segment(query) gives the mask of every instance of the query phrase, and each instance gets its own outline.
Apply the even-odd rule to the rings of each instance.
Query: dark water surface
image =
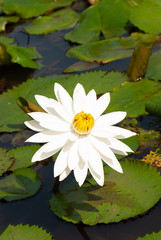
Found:
[[[54,215],[48,206],[48,202],[52,195],[52,187],[54,182],[53,173],[53,162],[49,162],[45,167],[40,163],[33,167],[42,178],[42,186],[37,195],[25,200],[17,201],[8,203],[0,202],[0,225],[1,231],[4,231],[6,227],[10,224],[14,225],[19,224],[24,224],[37,225],[45,229],[52,234],[55,240],[73,239],[80,240],[135,240],[138,236],[143,236],[147,233],[158,232],[161,228],[161,201],[154,206],[151,210],[141,216],[118,223],[108,224],[99,224],[92,227],[81,224],[77,225],[63,221]],[[35,35],[29,36],[21,31],[24,25],[18,25],[13,32],[8,34],[9,37],[14,37],[18,43],[22,46],[36,47],[37,51],[44,57],[39,61],[44,64],[44,68],[38,70],[24,69],[16,65],[8,67],[1,68],[0,85],[0,90],[4,92],[7,88],[11,88],[13,85],[17,85],[29,78],[35,78],[39,76],[43,77],[43,76],[55,74],[61,74],[63,70],[72,64],[79,61],[75,59],[66,57],[65,52],[70,48],[70,44],[63,40],[64,31],[46,35]],[[105,70],[109,71],[113,70],[122,71],[126,71],[129,64],[129,59],[116,61],[100,67],[96,70]],[[10,148],[14,146],[11,144],[14,134],[6,134],[0,134],[0,139],[3,139],[3,141],[0,140],[0,146]],[[60,187],[70,181],[73,177],[71,176],[63,182],[62,182]],[[4,139],[8,139],[5,142]]]

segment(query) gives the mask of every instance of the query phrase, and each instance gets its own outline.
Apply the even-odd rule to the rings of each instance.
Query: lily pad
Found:
[[[154,80],[161,80],[161,50],[158,51],[152,54],[152,56],[150,58],[147,70],[146,77]]]
[[[31,162],[31,159],[34,154],[40,147],[39,145],[32,145],[30,146],[26,146],[20,147],[13,149],[12,148],[9,152],[9,154],[12,154],[14,156],[15,160],[14,162],[9,169],[9,170],[14,171],[21,168],[26,168],[33,165],[35,163]]]
[[[136,26],[142,30],[148,33],[157,34],[161,33],[161,1],[159,0],[148,0],[144,1],[136,7],[132,9],[131,8],[130,18],[129,20]]]
[[[93,41],[99,40],[101,32],[103,34],[105,38],[108,38],[120,36],[126,32],[124,28],[125,24],[128,20],[129,12],[129,5],[125,2],[127,1],[117,0],[102,0],[93,6],[88,8],[80,15],[79,22],[75,29],[69,33],[65,34],[65,39],[74,42],[81,43],[85,43]]]
[[[161,238],[161,231],[160,231],[156,233],[153,232],[152,234],[147,234],[146,236],[137,238],[136,240],[160,240]]]
[[[135,82],[127,82],[123,84],[120,88],[116,88],[114,89],[112,94],[111,95],[111,101],[106,111],[107,112],[118,111],[118,110],[127,112],[127,116],[132,117],[138,117],[136,116],[147,114],[146,110],[145,109],[145,103],[149,101],[151,101],[159,96],[161,97],[161,84],[160,82],[156,82],[146,79],[142,79],[141,81]]]
[[[131,161],[121,162],[124,173],[120,174],[107,166],[104,168],[105,174],[105,183],[103,187],[98,186],[91,177],[88,178],[86,183],[80,188],[72,183],[69,184],[64,187],[51,198],[49,203],[54,214],[67,221],[75,223],[83,222],[84,224],[93,225],[100,223],[105,223],[118,222],[124,219],[136,216],[147,211],[157,203],[161,196],[161,176],[154,168],[136,160]]]
[[[78,62],[77,62],[73,64],[63,71],[65,73],[71,73],[76,72],[83,71],[95,68],[99,66],[99,64],[97,63],[91,63],[80,61]]]
[[[0,175],[1,175],[6,171],[7,171],[9,167],[13,164],[14,160],[14,156],[13,155],[11,152],[9,152],[5,149],[0,148]]]
[[[0,31],[5,31],[5,28],[8,23],[15,23],[19,21],[19,17],[17,16],[1,16],[0,19]]]
[[[29,1],[23,0],[1,0],[0,3],[0,8],[7,14],[12,15],[10,14],[15,14],[21,17],[22,18],[28,18],[35,17],[41,15],[50,10],[58,8],[65,7],[71,4],[71,3],[76,0],[61,0],[57,1],[49,0],[27,0]]]
[[[34,60],[42,57],[41,56],[35,49],[36,48],[28,48],[17,46],[18,45],[14,43],[14,39],[5,37],[4,36],[0,36],[0,43],[5,46],[6,50],[4,48],[3,51],[6,51],[7,55],[8,62],[7,60],[6,64],[9,64],[11,62],[19,64],[24,67],[35,68],[33,69],[39,68],[43,65],[33,61]],[[1,63],[0,61],[0,65],[2,64],[3,66],[4,62],[3,60]],[[11,60],[9,58],[8,55],[10,56]]]
[[[38,240],[52,240],[52,236],[44,230],[43,229],[38,227],[38,226],[33,225],[33,226],[18,224],[20,225],[15,226],[13,225],[9,225],[5,230],[0,237],[0,240],[20,240],[20,239],[27,240],[31,239]],[[14,239],[13,238],[14,235]]]
[[[31,169],[25,168],[27,169],[19,169],[15,171],[10,175],[1,180],[0,181],[0,199],[5,199],[6,201],[10,201],[24,199],[32,196],[36,194],[39,189],[41,184],[41,180],[39,176],[40,175],[35,174],[37,173]]]
[[[40,16],[36,19],[32,21],[32,23],[28,25],[25,29],[29,34],[46,34],[51,33],[57,30],[67,29],[73,27],[75,24],[77,20],[77,13],[70,8],[66,8],[55,12],[52,14],[48,16]]]
[[[94,88],[96,90],[97,94],[101,94],[110,91],[112,91],[114,87],[119,86],[127,80],[127,76],[123,74],[116,72],[107,73],[106,71],[99,71],[97,72],[91,72],[78,75],[65,76],[63,75],[55,75],[48,77],[41,78],[29,80],[22,84],[17,87],[15,87],[7,92],[0,95],[0,103],[1,113],[3,116],[3,118],[0,118],[0,132],[11,132],[20,130],[25,128],[23,122],[30,119],[16,104],[16,99],[22,96],[32,102],[36,103],[34,96],[36,94],[41,94],[48,97],[54,97],[54,93],[53,90],[55,81],[59,83],[72,95],[75,84],[79,83],[83,84],[87,92]]]
[[[131,56],[136,45],[140,42],[148,43],[150,42],[151,43],[155,42],[158,37],[156,35],[140,34],[134,34],[129,37],[115,38],[114,38],[98,41],[92,43],[88,43],[78,46],[72,48],[67,51],[67,56],[71,56],[85,61],[103,63],[107,63],[115,60],[120,59],[126,58]]]

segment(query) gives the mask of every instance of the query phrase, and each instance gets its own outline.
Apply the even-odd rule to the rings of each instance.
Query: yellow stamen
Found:
[[[84,111],[80,111],[82,112],[76,114],[74,118],[72,123],[73,125],[74,130],[78,133],[81,134],[88,134],[90,132],[94,125],[94,119],[92,115],[88,113],[84,113]]]

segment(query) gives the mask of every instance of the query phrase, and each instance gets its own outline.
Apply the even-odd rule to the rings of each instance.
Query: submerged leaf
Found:
[[[43,229],[38,227],[38,226],[33,225],[33,226],[18,224],[20,225],[13,226],[15,225],[9,225],[5,230],[0,237],[0,240],[30,240],[28,239],[35,240],[52,240],[52,236],[44,230]],[[13,237],[14,235],[14,239]]]
[[[160,167],[161,167],[161,155],[159,147],[155,152],[151,151],[150,152],[150,153],[145,156],[144,157],[141,161],[145,162],[153,166]]]
[[[5,149],[0,148],[0,175],[1,175],[6,171],[7,171],[9,167],[13,164],[14,160],[14,155],[10,152]]]
[[[6,201],[10,201],[24,199],[33,196],[39,189],[41,184],[41,180],[39,176],[36,173],[36,172],[31,169],[23,169],[23,168],[15,171],[10,175],[1,180],[0,181],[0,199],[5,199]]]
[[[70,73],[82,71],[92,69],[97,67],[100,65],[97,63],[89,63],[81,61],[78,62],[73,64],[62,72],[66,73]]]
[[[90,177],[86,180],[89,181],[79,188],[72,183],[65,186],[51,198],[49,203],[54,214],[67,221],[75,223],[82,222],[89,225],[94,225],[98,223],[106,223],[117,222],[137,215],[147,211],[157,203],[161,196],[161,176],[154,168],[136,160],[132,161],[121,162],[124,173],[120,174],[107,166],[104,168],[105,172],[105,183],[103,187],[96,185],[95,181]]]
[[[37,19],[33,20],[33,22],[26,27],[25,26],[25,31],[26,31],[30,34],[46,34],[51,33],[57,30],[60,30],[70,28],[74,26],[77,20],[77,13],[70,8],[65,8],[67,9],[62,9],[57,11],[50,15],[46,16],[39,16]]]

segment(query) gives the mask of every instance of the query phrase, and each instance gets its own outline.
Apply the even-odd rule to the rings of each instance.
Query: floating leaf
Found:
[[[12,38],[8,38],[3,36],[0,36],[0,43],[5,46],[6,50],[4,48],[3,51],[7,52],[7,56],[8,61],[5,63],[10,63],[10,61],[14,63],[17,63],[24,67],[36,68],[40,68],[41,66],[40,64],[33,61],[34,60],[40,58],[41,56],[34,48],[30,48],[20,47],[15,44],[13,39]],[[4,62],[3,60],[0,64],[4,64]],[[9,57],[8,56],[9,54],[11,58],[11,61]]]
[[[1,175],[6,171],[7,171],[10,166],[11,166],[14,161],[14,157],[12,153],[7,151],[8,150],[4,149],[0,148],[0,175]]]
[[[145,110],[145,104],[147,101],[151,101],[156,97],[160,96],[161,98],[161,83],[145,79],[140,80],[142,81],[134,82],[127,82],[123,84],[120,88],[116,88],[114,89],[112,94],[111,95],[111,101],[107,109],[108,112],[116,111],[120,110],[121,111],[125,111],[127,112],[127,116],[132,117],[136,117],[140,115],[147,114]]]
[[[1,0],[0,3],[0,8],[6,13],[10,15],[13,14],[15,14],[21,17],[22,18],[28,18],[35,17],[41,15],[46,12],[50,10],[62,7],[65,7],[71,4],[71,3],[76,0],[61,0],[57,1],[49,0],[27,0],[29,1],[23,0]]]
[[[70,56],[77,58],[81,60],[92,62],[105,63],[110,62],[115,60],[129,57],[132,55],[133,49],[137,44],[142,42],[145,43],[151,43],[155,42],[158,37],[156,35],[140,34],[133,34],[129,37],[115,38],[103,40],[91,43],[89,43],[74,47],[68,50],[67,55]]]
[[[125,1],[117,0],[102,0],[93,6],[88,8],[80,15],[79,22],[75,29],[69,33],[65,34],[65,39],[73,42],[84,43],[99,40],[100,34],[102,33],[106,39],[107,38],[108,38],[120,36],[124,33],[126,32],[124,28],[125,24],[128,20],[129,12],[129,6]]]
[[[1,16],[0,19],[0,31],[5,31],[5,28],[8,23],[14,23],[18,22],[19,18],[18,16]]]
[[[0,95],[0,103],[1,113],[4,118],[0,118],[0,132],[8,131],[10,132],[19,130],[25,128],[24,121],[31,119],[27,115],[23,113],[21,109],[16,105],[16,99],[22,96],[32,102],[36,103],[34,96],[36,94],[44,95],[48,97],[54,97],[53,89],[54,87],[54,83],[57,82],[61,84],[71,95],[74,88],[77,83],[81,83],[85,88],[87,92],[94,88],[96,90],[97,94],[101,94],[110,91],[112,91],[114,87],[119,86],[127,80],[127,76],[123,74],[115,72],[108,73],[104,71],[100,71],[96,72],[91,72],[83,74],[77,75],[66,76],[62,75],[62,76],[55,75],[48,77],[41,78],[29,80],[26,82],[18,86],[17,88],[15,87],[7,92]]]
[[[42,108],[28,100],[22,97],[19,97],[16,102],[17,102],[18,106],[26,113],[35,112],[35,111],[40,112],[44,112],[44,110]]]
[[[51,33],[57,30],[60,30],[69,28],[74,26],[77,20],[77,13],[70,8],[65,8],[67,9],[62,9],[58,11],[57,11],[52,14],[48,16],[39,16],[37,19],[33,20],[33,22],[26,27],[25,30],[26,31],[30,34],[46,34]]]
[[[82,71],[92,69],[97,67],[100,65],[97,63],[89,63],[81,61],[78,62],[74,64],[73,64],[62,72],[66,73],[70,73]]]
[[[27,168],[25,169],[19,169],[15,171],[10,175],[1,180],[0,181],[0,199],[5,199],[6,201],[10,201],[24,199],[33,196],[39,189],[41,184],[41,180],[39,176],[40,175],[35,174],[37,173],[31,169]]]
[[[105,172],[105,183],[103,187],[97,185],[93,178],[88,178],[86,183],[80,188],[72,183],[69,184],[64,187],[51,198],[49,203],[54,214],[67,221],[75,223],[82,222],[89,225],[94,225],[98,223],[105,223],[118,222],[124,219],[130,218],[147,211],[157,203],[161,196],[161,176],[156,170],[156,169],[141,162],[137,161],[127,161],[121,163],[124,173],[120,174],[107,166],[104,168]]]
[[[146,77],[154,80],[161,80],[161,50],[158,51],[152,54],[152,56],[150,58],[147,70]]]
[[[142,30],[146,32],[154,34],[158,34],[161,33],[161,1],[159,0],[148,0],[144,1],[135,8],[133,8],[131,9],[130,20],[133,24]]]
[[[145,110],[148,112],[150,112],[148,113],[157,117],[161,118],[161,101],[159,105],[159,103],[151,102],[149,102],[145,104]]]
[[[31,159],[34,154],[40,147],[39,145],[32,145],[30,146],[26,146],[20,147],[13,149],[12,148],[9,152],[9,154],[12,154],[15,159],[14,163],[13,163],[9,169],[9,170],[14,171],[21,168],[26,168],[33,165],[35,163],[31,162]]]
[[[43,229],[38,227],[38,226],[33,225],[33,226],[18,224],[20,225],[15,226],[13,225],[9,225],[5,230],[0,237],[0,240],[21,240],[19,239],[26,240],[32,239],[37,240],[52,240],[52,236],[44,230]]]
[[[157,232],[159,233],[155,233],[153,232],[152,234],[148,234],[143,237],[140,237],[135,240],[160,240],[161,238],[161,231]]]

